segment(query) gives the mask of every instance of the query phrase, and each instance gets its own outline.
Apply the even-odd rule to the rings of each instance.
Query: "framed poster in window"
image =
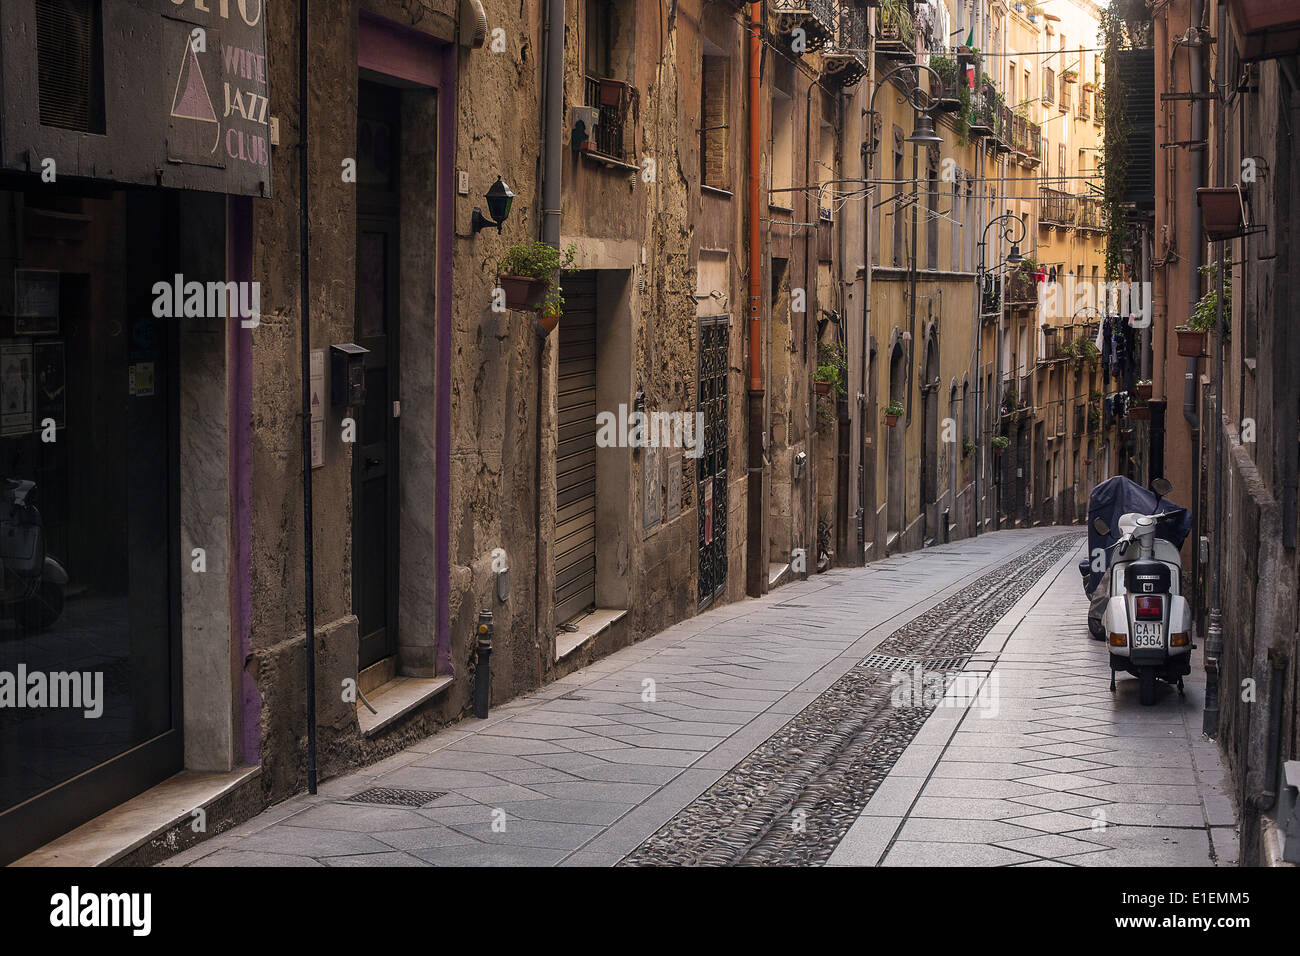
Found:
[[[33,393],[32,342],[9,340],[0,343],[0,434],[7,435],[28,434],[32,429]]]
[[[16,335],[34,335],[57,334],[59,330],[59,281],[60,273],[56,270],[34,269],[15,269],[14,284],[15,293],[14,330]]]

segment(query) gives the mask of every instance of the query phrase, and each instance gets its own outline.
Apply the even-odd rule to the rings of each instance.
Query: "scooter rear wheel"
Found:
[[[1140,704],[1144,706],[1150,706],[1154,704],[1156,699],[1156,677],[1154,668],[1148,667],[1142,667],[1139,674],[1139,696]]]

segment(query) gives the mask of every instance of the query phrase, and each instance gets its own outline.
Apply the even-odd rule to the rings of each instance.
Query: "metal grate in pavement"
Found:
[[[890,671],[911,670],[919,666],[926,671],[939,671],[958,670],[964,667],[970,658],[970,655],[926,659],[922,658],[898,657],[880,654],[872,654],[860,661],[858,666],[868,668]]]
[[[422,807],[445,795],[445,792],[376,787],[355,794],[346,802],[414,807]]]

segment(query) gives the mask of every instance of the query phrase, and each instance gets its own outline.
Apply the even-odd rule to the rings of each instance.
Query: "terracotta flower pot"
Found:
[[[1149,383],[1147,384],[1139,384],[1134,387],[1133,394],[1138,398],[1146,400],[1151,398],[1153,390],[1153,385]]]
[[[550,334],[556,327],[560,319],[560,314],[558,311],[552,312],[541,311],[539,314],[537,322],[539,334],[544,337]]]
[[[891,427],[896,426],[899,416],[897,415],[885,413],[885,422],[887,426]]]
[[[602,78],[599,82],[600,96],[600,106],[617,107],[621,105],[626,84],[621,81],[606,78]]]
[[[1135,405],[1130,408],[1129,413],[1130,418],[1134,420],[1141,420],[1143,421],[1150,420],[1150,407],[1147,405]]]
[[[1198,357],[1203,354],[1206,334],[1204,331],[1182,328],[1175,328],[1178,339],[1178,355],[1185,357]]]
[[[1204,187],[1196,189],[1198,205],[1201,211],[1202,225],[1207,238],[1214,240],[1224,240],[1244,235],[1248,226],[1249,213],[1245,193],[1237,186],[1227,187]]]
[[[498,275],[499,286],[505,291],[507,308],[512,310],[537,311],[546,294],[549,284],[544,281],[530,277]]]
[[[819,395],[825,395],[829,393],[831,385],[831,383],[827,382],[818,381],[814,383],[815,385],[816,393]]]

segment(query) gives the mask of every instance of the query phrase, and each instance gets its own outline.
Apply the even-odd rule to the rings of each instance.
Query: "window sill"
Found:
[[[701,184],[701,193],[727,199],[733,198],[734,194],[731,190],[706,184]]]
[[[557,662],[567,657],[625,617],[629,611],[625,609],[602,609],[598,608],[579,621],[575,632],[560,631],[555,637],[555,658]]]
[[[452,677],[444,676],[432,678],[397,677],[383,684],[367,697],[378,713],[371,713],[362,702],[357,702],[358,724],[364,737],[371,738],[403,716],[440,694],[454,682]]]

